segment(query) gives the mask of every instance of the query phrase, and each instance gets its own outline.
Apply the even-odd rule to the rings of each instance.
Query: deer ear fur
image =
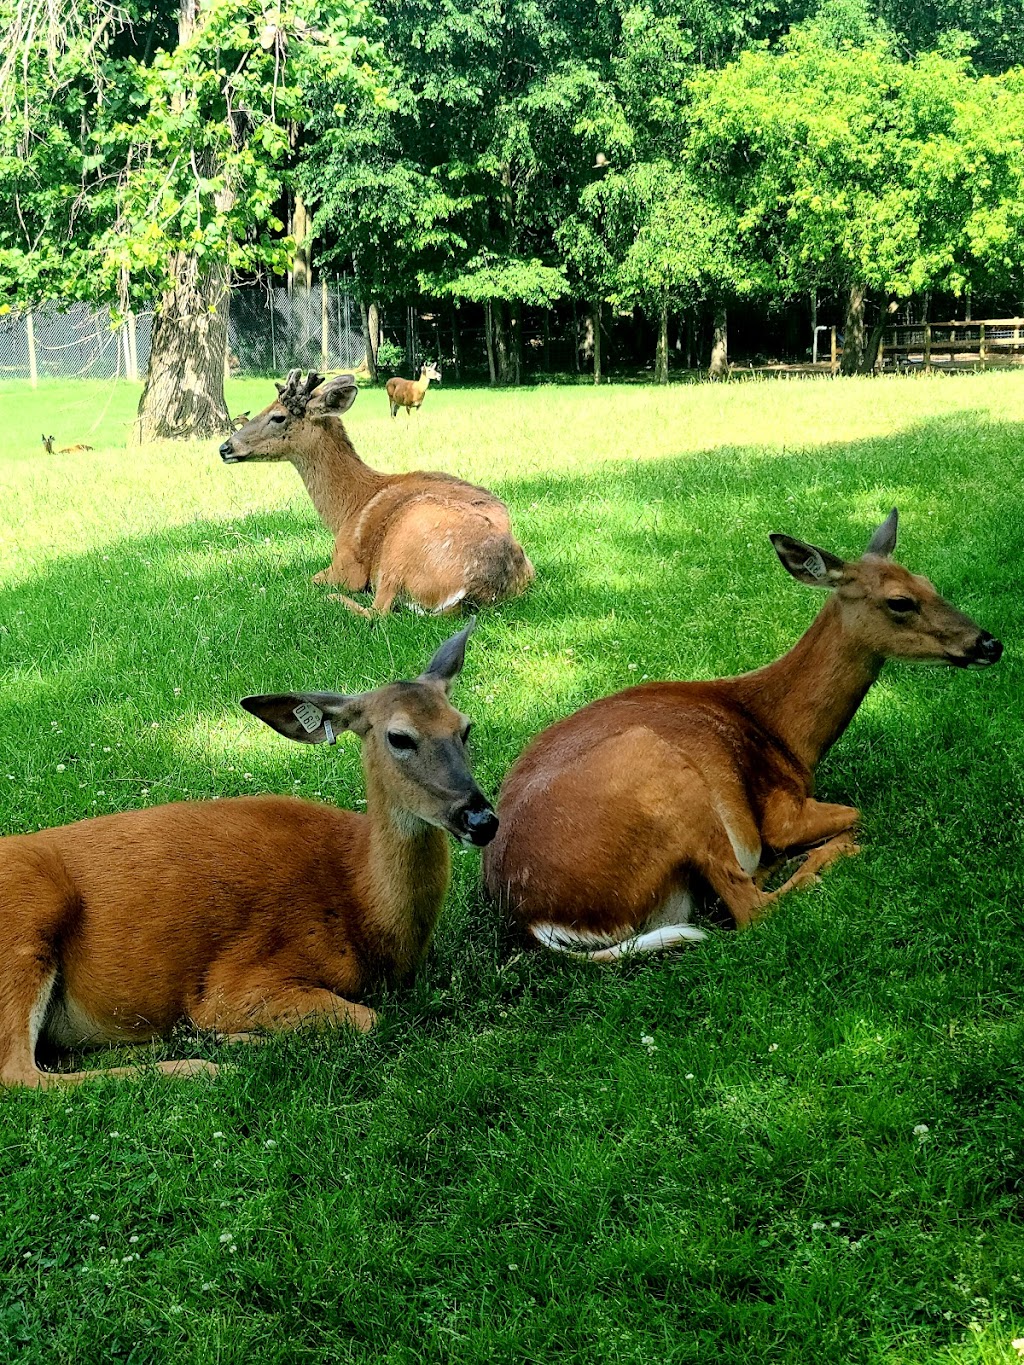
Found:
[[[329,414],[340,416],[352,406],[358,394],[358,388],[353,374],[342,374],[323,381],[310,393],[306,410],[309,415],[313,416]]]
[[[835,588],[842,580],[847,569],[844,561],[822,549],[782,534],[774,533],[769,537],[783,566],[796,580],[809,586],[825,589]]]
[[[362,714],[361,697],[329,693],[288,693],[250,696],[241,699],[240,705],[279,733],[297,742],[316,744],[333,741],[337,734],[349,729],[361,734],[360,719]]]
[[[476,618],[472,617],[464,629],[448,639],[436,652],[427,668],[417,681],[424,682],[440,682],[446,693],[450,690],[451,684],[461,671],[464,663],[466,643],[476,624]]]
[[[898,509],[894,507],[887,518],[874,532],[864,553],[888,558],[892,553],[896,545],[898,525]]]

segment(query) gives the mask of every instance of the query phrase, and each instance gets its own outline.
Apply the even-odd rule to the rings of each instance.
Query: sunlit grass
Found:
[[[475,768],[489,793],[536,730],[589,699],[648,677],[711,677],[757,666],[789,646],[818,603],[779,569],[766,535],[779,529],[853,556],[894,502],[902,509],[900,557],[1008,644],[1003,663],[985,675],[888,669],[821,772],[820,795],[862,807],[865,850],[749,935],[720,931],[691,953],[608,971],[525,955],[480,896],[478,855],[457,852],[452,896],[429,961],[415,984],[378,999],[385,1022],[371,1038],[285,1039],[236,1055],[214,1088],[103,1084],[66,1095],[0,1096],[0,1359],[25,1361],[636,1362],[1010,1362],[1023,1335],[1024,1019],[1024,738],[1021,731],[1024,375],[501,392],[432,390],[420,413],[391,420],[381,391],[362,392],[346,424],[362,456],[382,469],[444,468],[487,483],[506,497],[539,579],[528,597],[481,615],[455,699],[474,719]],[[355,741],[329,751],[287,745],[239,710],[240,695],[296,687],[359,689],[418,672],[452,624],[400,612],[370,629],[309,584],[331,547],[291,466],[222,467],[213,444],[125,448],[137,394],[126,385],[0,385],[5,437],[0,477],[0,828],[10,833],[184,797],[287,791],[354,805],[364,797]],[[266,381],[232,384],[230,409],[259,409],[273,393]],[[225,1055],[210,1040],[181,1038],[156,1055]],[[96,451],[46,457],[42,430]]]

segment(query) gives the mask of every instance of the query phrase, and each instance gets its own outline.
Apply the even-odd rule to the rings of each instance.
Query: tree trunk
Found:
[[[458,326],[458,316],[456,306],[453,302],[451,306],[451,329],[453,370],[456,381],[461,379],[461,362]]]
[[[196,256],[180,251],[174,263],[175,286],[164,294],[153,324],[149,367],[138,410],[133,440],[142,443],[158,439],[208,438],[231,431],[231,424],[224,394],[224,379],[227,350],[229,310],[228,269],[223,261],[201,273],[206,263]]]
[[[510,381],[513,386],[520,386],[522,379],[522,327],[521,304],[517,301],[509,304],[510,347]]]
[[[497,370],[497,384],[504,385],[509,382],[510,368],[510,359],[509,336],[505,316],[505,305],[500,301],[496,301],[496,305],[492,307],[492,319],[496,352]]]
[[[295,242],[295,250],[288,276],[289,289],[303,289],[308,291],[312,284],[311,265],[312,238],[311,231],[312,220],[301,194],[295,192],[289,226],[289,233]]]
[[[602,377],[602,353],[601,334],[602,312],[602,301],[598,300],[593,306],[592,326],[593,330],[593,351],[594,373],[594,385],[600,384]]]
[[[847,301],[842,355],[840,365],[840,372],[845,375],[862,374],[866,349],[865,326],[865,309],[867,293],[867,286],[860,282],[850,285]]]
[[[545,374],[551,374],[550,323],[550,309],[545,308],[543,316],[543,365]]]
[[[364,345],[364,362],[372,383],[376,384],[378,380],[378,374],[376,358],[376,349],[373,343],[373,338],[370,325],[369,308],[361,299],[359,303],[362,336]]]
[[[489,299],[485,304],[485,339],[489,372],[489,382],[492,387],[497,383],[493,334],[493,304]]]
[[[713,379],[727,378],[729,369],[728,356],[727,311],[723,305],[717,305],[714,312],[713,323],[713,341],[709,369],[709,376]]]
[[[657,384],[668,384],[668,311],[667,302],[663,301],[659,311],[654,380]]]
[[[228,249],[226,243],[219,257],[176,252],[171,262],[172,287],[164,292],[152,328],[149,367],[139,404],[132,440],[139,443],[166,438],[206,438],[230,432],[231,424],[224,394],[225,372],[228,364],[229,284]],[[198,15],[198,0],[180,0],[178,19],[179,44],[186,44],[194,36]],[[210,178],[220,172],[212,154],[199,154],[197,173]],[[217,193],[217,210],[230,210],[234,192],[227,186]],[[171,107],[180,115],[187,108],[191,92],[184,90],[175,95]]]
[[[898,300],[891,298],[880,312],[879,317],[872,329],[865,347],[860,373],[867,374],[873,373],[877,362],[879,350],[885,328],[898,307]]]

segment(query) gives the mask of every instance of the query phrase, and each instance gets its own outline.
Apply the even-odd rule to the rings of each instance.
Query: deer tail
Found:
[[[592,962],[611,962],[625,957],[645,955],[667,950],[684,944],[702,942],[707,936],[705,931],[686,923],[663,926],[616,942],[608,936],[548,923],[532,924],[528,932],[538,944],[550,950]]]

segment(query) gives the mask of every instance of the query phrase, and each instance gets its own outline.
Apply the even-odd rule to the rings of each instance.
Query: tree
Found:
[[[889,30],[871,19],[862,0],[829,0],[813,20],[794,28],[776,49],[748,51],[719,72],[700,74],[693,83],[688,156],[694,175],[701,168],[717,201],[734,217],[745,252],[774,274],[773,290],[785,296],[830,284],[847,298],[843,371],[866,372],[873,368],[882,327],[896,301],[933,287],[958,294],[998,273],[1011,278],[1020,270],[1020,213],[1022,174],[1019,77],[976,78],[965,57],[926,53],[903,62]],[[865,322],[870,298],[878,300],[873,330]]]
[[[46,0],[0,0],[0,19],[12,40],[0,72],[0,167],[12,192],[0,212],[0,289],[21,303],[51,297],[111,302],[123,313],[158,301],[149,373],[139,409],[138,437],[210,435],[227,428],[228,416],[223,396],[227,327],[227,290],[233,270],[285,267],[290,253],[278,209],[289,172],[294,127],[302,122],[311,87],[320,79],[354,79],[365,44],[351,36],[362,0],[290,0],[270,16],[253,0],[184,0],[115,6],[104,0],[80,0],[57,22]]]

